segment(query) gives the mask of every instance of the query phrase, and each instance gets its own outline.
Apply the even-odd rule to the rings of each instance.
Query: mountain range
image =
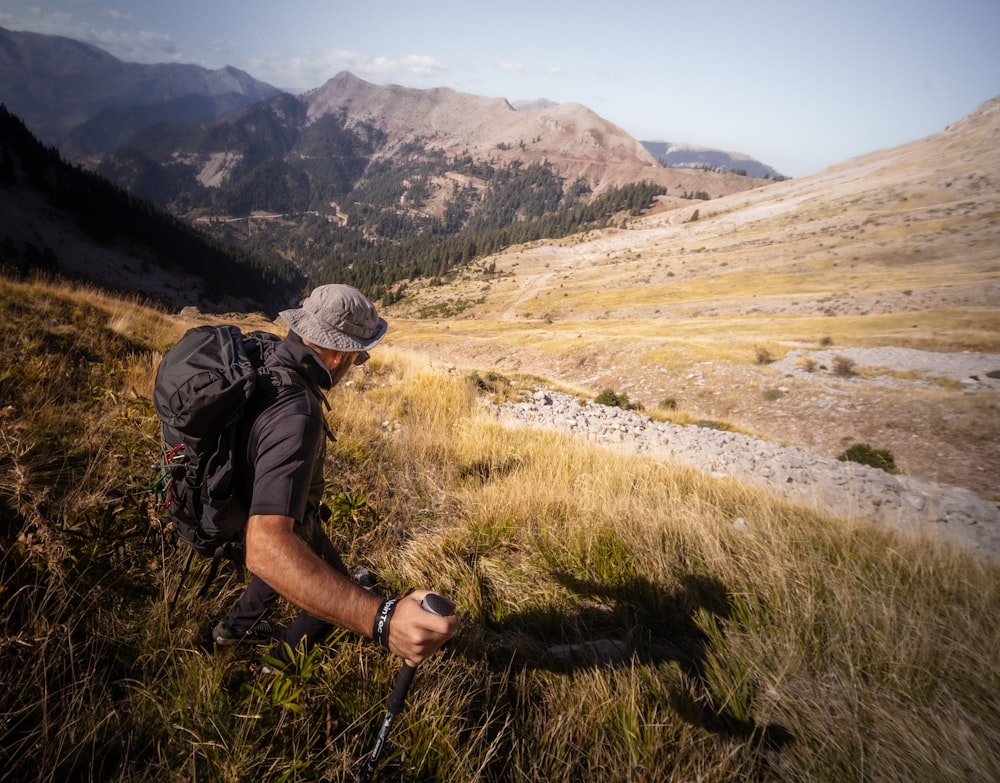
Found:
[[[40,140],[58,147],[64,156],[74,160],[111,152],[135,134],[162,121],[186,125],[233,111],[281,93],[278,89],[232,67],[210,70],[187,64],[146,65],[124,62],[97,47],[65,37],[0,30],[0,97],[10,111],[21,117]],[[585,165],[565,168],[568,176],[595,170],[603,157],[627,170],[609,178],[613,181],[628,181],[629,170],[657,165],[644,150],[652,143],[652,155],[660,142],[637,143],[626,134],[582,107],[565,106],[543,99],[511,103],[494,99],[480,99],[445,89],[426,91],[368,85],[348,74],[341,74],[306,97],[313,116],[325,108],[370,100],[371,106],[359,113],[370,118],[384,110],[387,127],[402,121],[401,129],[427,136],[439,133],[452,137],[470,132],[469,144],[474,150],[481,142],[514,146],[546,134],[546,126],[559,125],[558,144],[565,154],[579,141],[587,148]],[[708,150],[692,147],[693,155],[685,159],[682,146],[674,145],[668,166],[687,167],[703,165]],[[771,168],[736,153],[720,153],[715,165],[732,154],[752,177],[760,170],[766,178],[776,173]],[[479,123],[454,128],[459,116],[447,116],[472,100]],[[540,138],[525,153],[559,155],[558,150],[546,149]],[[533,122],[513,116],[518,111],[531,113]],[[421,118],[432,122],[444,120],[443,124],[421,127]],[[438,104],[434,110],[417,107],[425,103]],[[357,120],[358,105],[350,113]]]
[[[271,268],[288,262],[316,283],[332,279],[353,283],[379,296],[398,295],[399,281],[416,276],[441,276],[463,259],[517,241],[559,235],[613,219],[615,212],[646,208],[656,192],[706,200],[759,186],[767,181],[719,169],[663,168],[640,142],[584,106],[539,100],[515,109],[508,101],[471,95],[444,88],[426,90],[370,84],[344,71],[316,89],[294,97],[232,69],[209,71],[192,66],[150,66],[125,63],[96,48],[63,38],[0,30],[0,99],[45,143],[57,147],[61,155],[221,240],[268,259]]]
[[[421,195],[410,199],[410,210],[440,218],[455,187],[465,188],[476,201],[489,186],[488,170],[544,166],[563,181],[562,191],[580,182],[590,196],[645,180],[674,192],[716,197],[760,186],[764,180],[718,171],[689,168],[663,168],[640,142],[580,104],[562,104],[517,111],[504,99],[484,98],[441,88],[425,90],[373,85],[343,71],[321,87],[300,96],[281,94],[255,103],[243,109],[191,124],[163,123],[141,130],[119,149],[92,162],[101,174],[175,212],[211,207],[215,213],[244,214],[256,208],[278,213],[321,209],[353,190],[364,175],[372,182],[374,169],[401,171],[409,181],[421,179]],[[260,178],[267,177],[270,203],[222,203],[233,190],[264,189]],[[309,192],[300,199],[277,201],[287,189]],[[276,173],[284,183],[275,185]]]
[[[721,151],[689,144],[661,141],[642,141],[643,146],[665,167],[689,168],[706,168],[711,170],[737,172],[750,177],[777,180],[781,180],[785,178],[774,168],[741,153]]]
[[[278,89],[257,80],[242,71],[229,67],[213,70],[187,64],[141,64],[125,62],[92,45],[65,37],[0,29],[0,101],[23,121],[41,142],[58,147],[65,157],[72,159],[113,150],[132,134],[158,121],[191,122],[239,108],[279,93]]]

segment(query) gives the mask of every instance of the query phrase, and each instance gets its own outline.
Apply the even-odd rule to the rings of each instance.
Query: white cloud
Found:
[[[126,21],[134,21],[134,16],[130,13],[119,9],[109,8],[103,9],[103,13],[112,19]]]
[[[372,58],[365,66],[372,75],[378,74],[387,78],[398,77],[406,77],[423,79],[437,76],[447,70],[443,65],[433,57],[422,55],[408,55],[398,60],[380,57]]]
[[[514,60],[503,60],[497,62],[497,66],[500,70],[519,73],[523,73],[526,69],[520,61]]]
[[[60,12],[43,12],[39,7],[30,7],[27,16],[19,17],[15,14],[4,13],[0,16],[3,26],[9,29],[35,32],[48,35],[60,35],[70,37],[75,37],[84,25],[76,20],[71,14]]]
[[[91,29],[88,36],[81,39],[107,51],[119,58],[131,62],[152,63],[188,61],[183,58],[172,38],[165,34],[140,31],[136,33],[124,33],[119,31]]]
[[[409,55],[399,58],[378,57],[350,50],[331,50],[322,53],[289,57],[277,54],[270,54],[254,58],[246,67],[254,76],[277,86],[292,89],[305,89],[317,87],[340,72],[348,71],[362,79],[380,82],[391,81],[405,83],[430,79],[437,80],[449,70],[444,64],[432,57],[424,55]]]

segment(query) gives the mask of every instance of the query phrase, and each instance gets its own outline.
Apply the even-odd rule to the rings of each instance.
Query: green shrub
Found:
[[[848,377],[854,375],[855,362],[851,359],[842,355],[838,355],[833,358],[833,371],[837,376]]]
[[[611,389],[605,389],[594,398],[596,403],[613,407],[618,407],[620,404],[620,400],[617,394]]]
[[[605,389],[595,398],[595,402],[599,404],[611,407],[618,407],[627,410],[642,410],[642,405],[629,400],[627,393],[617,394],[613,389]]]
[[[849,461],[877,468],[892,474],[898,474],[899,471],[895,463],[894,456],[887,450],[876,449],[867,444],[858,443],[851,446],[837,457],[841,461]]]
[[[499,373],[493,371],[489,371],[481,375],[478,372],[474,372],[468,376],[470,383],[476,388],[477,392],[488,394],[497,394],[506,393],[511,385],[510,379]]]

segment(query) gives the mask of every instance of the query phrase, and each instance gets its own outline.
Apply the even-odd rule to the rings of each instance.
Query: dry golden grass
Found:
[[[986,718],[969,743],[968,719],[942,703],[944,668],[935,656],[946,654],[949,672],[985,686],[975,646],[995,644],[995,631],[980,625],[975,613],[998,611],[997,572],[926,542],[900,540],[793,509],[774,497],[678,468],[597,449],[551,433],[511,431],[472,411],[435,432],[442,464],[423,462],[422,473],[439,471],[446,512],[424,521],[391,555],[371,553],[384,577],[400,588],[431,583],[456,598],[471,622],[435,676],[429,710],[454,676],[498,725],[486,755],[502,752],[509,779],[689,779],[703,773],[723,778],[898,779],[958,771],[972,779],[986,779],[993,772],[934,743],[935,753],[913,754],[909,747],[924,742],[912,732],[958,732],[955,742],[980,760],[996,738],[997,724]],[[570,665],[571,676],[545,654],[548,646],[610,636],[625,642],[633,657],[625,669]],[[940,615],[942,593],[976,605]],[[724,737],[737,752],[728,755],[717,742]]]
[[[772,495],[667,464],[611,452],[550,433],[507,429],[480,409],[473,377],[431,366],[427,357],[386,345],[331,396],[337,441],[328,457],[329,501],[337,509],[331,533],[351,560],[371,567],[386,592],[427,585],[458,600],[464,627],[443,655],[423,666],[387,749],[383,779],[470,781],[873,780],[995,780],[1000,737],[997,660],[1000,572],[963,554],[808,513]],[[167,615],[186,555],[164,538],[154,496],[142,487],[157,446],[152,411],[145,393],[155,357],[177,335],[177,321],[127,306],[3,282],[0,294],[24,330],[6,333],[0,387],[18,412],[1,419],[0,491],[4,509],[0,587],[7,611],[0,625],[0,753],[8,773],[19,779],[221,780],[347,779],[370,748],[398,662],[343,634],[276,677],[256,677],[249,669],[257,657],[246,651],[199,651],[198,634],[241,590],[241,580],[228,575],[205,600],[196,596],[196,576]],[[548,648],[600,639],[616,641],[624,657],[617,663],[555,658]],[[26,344],[35,350],[40,370],[30,377],[11,373]],[[121,360],[122,331],[131,322],[149,331]],[[85,351],[90,363],[68,363],[64,357]],[[353,511],[342,512],[342,492],[354,498]],[[55,329],[72,316],[80,330]]]

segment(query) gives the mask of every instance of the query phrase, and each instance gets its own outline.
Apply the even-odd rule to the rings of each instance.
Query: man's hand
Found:
[[[454,635],[459,626],[459,619],[456,614],[444,617],[425,610],[421,605],[421,601],[431,591],[425,590],[417,590],[399,599],[389,626],[389,650],[413,665],[418,665],[430,657]]]

